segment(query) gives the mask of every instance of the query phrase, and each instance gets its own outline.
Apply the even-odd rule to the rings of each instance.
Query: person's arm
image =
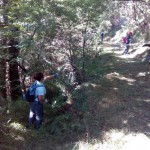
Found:
[[[58,77],[60,75],[58,73],[54,73],[56,74],[46,76],[44,77],[44,81],[48,79],[50,79]]]
[[[49,75],[44,77],[44,81],[48,79],[51,79],[55,77],[55,75]]]

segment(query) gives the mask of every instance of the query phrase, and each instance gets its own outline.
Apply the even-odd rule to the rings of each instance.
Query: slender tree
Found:
[[[7,93],[7,96],[8,98],[9,96],[12,100],[16,100],[18,97],[20,93],[20,87],[19,76],[17,58],[19,53],[18,44],[17,38],[18,34],[15,34],[18,32],[18,28],[14,26],[13,27],[13,23],[14,17],[16,20],[16,14],[15,16],[13,12],[11,12],[13,6],[11,0],[4,0],[2,3],[3,8],[2,12],[3,18],[3,27],[2,37],[1,37],[3,42],[2,53],[3,54],[4,54],[1,58],[1,66],[2,64],[1,70],[2,68],[1,78],[4,84],[4,88],[7,85],[7,90],[3,90],[4,92],[2,93]],[[5,82],[7,79],[7,83],[6,85]],[[7,67],[6,69],[6,65],[7,63]],[[6,94],[2,94],[5,95],[6,95]]]

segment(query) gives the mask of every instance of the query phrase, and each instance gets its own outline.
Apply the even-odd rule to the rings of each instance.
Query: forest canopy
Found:
[[[89,139],[98,136],[98,130],[103,131],[116,128],[125,128],[136,124],[130,115],[127,114],[127,109],[135,115],[141,112],[137,109],[148,110],[148,106],[143,97],[138,97],[137,90],[146,95],[142,90],[143,77],[144,71],[150,44],[150,0],[138,0],[140,1],[130,0],[126,1],[122,0],[32,0],[0,0],[0,94],[1,98],[0,103],[0,114],[4,114],[0,119],[4,122],[2,127],[6,127],[6,131],[11,132],[12,124],[25,127],[28,107],[28,103],[22,100],[22,92],[26,89],[33,83],[33,74],[36,72],[43,72],[46,77],[57,73],[58,77],[53,80],[45,80],[44,83],[47,92],[45,99],[45,118],[43,135],[50,135],[55,139],[64,135],[64,140],[71,138],[75,140],[82,138],[89,142]],[[129,55],[122,55],[125,45],[122,41],[125,36],[130,32],[132,33],[131,45]],[[144,129],[139,126],[137,130],[144,133]],[[102,41],[100,32],[104,32],[104,38]],[[5,133],[0,127],[0,132],[5,137]],[[147,120],[143,124],[148,127]],[[135,132],[134,126],[130,129]],[[148,88],[146,82],[144,88]],[[131,95],[136,96],[135,100]],[[131,60],[133,54],[135,58]],[[139,78],[142,82],[137,82]],[[118,115],[123,115],[123,119]],[[146,120],[148,115],[144,114],[145,116]],[[143,103],[139,100],[143,99]],[[117,57],[120,53],[121,56]],[[126,113],[124,116],[123,111]]]

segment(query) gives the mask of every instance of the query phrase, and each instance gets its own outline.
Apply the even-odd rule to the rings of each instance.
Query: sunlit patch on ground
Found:
[[[95,141],[90,143],[81,141],[76,144],[75,149],[78,150],[143,150],[149,150],[150,146],[150,139],[145,135],[141,133],[136,133],[138,134],[132,133],[126,133],[126,131],[112,130],[111,131],[104,133],[104,140],[101,142],[100,142],[96,140],[92,140]]]
[[[118,57],[127,59],[130,58],[138,58],[136,57],[140,58],[138,57],[142,58],[143,56],[143,59],[146,59],[146,53],[144,56],[143,53],[144,53],[149,49],[146,47],[139,46],[136,44],[132,44],[130,45],[129,54],[123,54],[125,47],[125,46],[121,48],[120,47],[120,51],[114,51],[114,53],[118,54]]]
[[[137,77],[139,77],[146,76],[146,72],[139,72],[137,75]]]
[[[107,73],[106,78],[111,80],[116,79],[123,80],[128,82],[131,83],[137,81],[135,79],[124,77],[125,76],[118,74],[120,73],[114,72],[109,74],[108,75]]]
[[[150,102],[150,99],[146,99],[143,101],[147,102]]]
[[[11,127],[17,130],[23,131],[23,126],[21,124],[14,122],[12,123],[10,123],[10,127]]]
[[[10,132],[11,137],[17,141],[24,141],[24,140],[23,136],[19,135],[18,132],[22,132],[20,133],[25,132],[26,132],[26,131],[22,125],[18,123],[14,122],[12,124],[11,122],[9,126],[11,129],[11,134]],[[16,133],[17,133],[17,134],[16,135]]]

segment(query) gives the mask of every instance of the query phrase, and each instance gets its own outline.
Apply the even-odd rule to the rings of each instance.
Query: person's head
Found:
[[[129,35],[132,36],[132,32],[130,30]]]
[[[33,77],[35,79],[33,80],[41,81],[45,78],[44,77],[43,73],[39,72],[37,73],[35,73]]]

